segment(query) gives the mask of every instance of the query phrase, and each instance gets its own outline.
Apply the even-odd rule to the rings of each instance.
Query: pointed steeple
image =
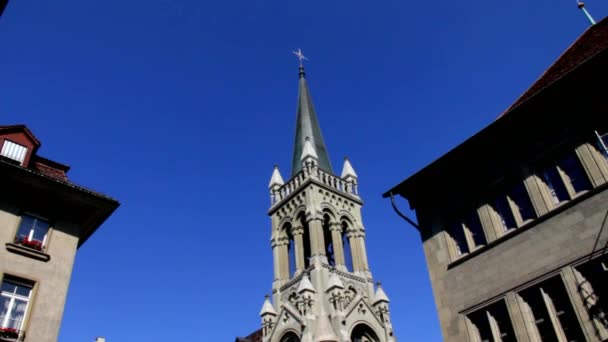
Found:
[[[269,188],[271,189],[276,186],[280,187],[280,186],[284,185],[284,182],[279,170],[278,165],[275,165],[273,171],[269,184]]]
[[[308,277],[308,275],[304,275],[301,280],[297,290],[298,293],[309,292],[316,293],[316,291],[314,287],[310,281]]]
[[[341,174],[341,178],[348,178],[348,177],[352,178],[356,180],[358,177],[347,156],[346,158],[345,156],[344,161],[343,169]]]
[[[374,305],[381,302],[389,303],[389,300],[380,283],[379,281],[377,284],[377,287],[375,295],[373,299],[373,303]]]
[[[314,108],[312,100],[306,81],[304,67],[300,65],[299,72],[299,91],[297,107],[296,130],[292,163],[292,176],[298,173],[302,168],[301,159],[306,137],[309,137],[312,146],[317,154],[320,168],[326,171],[333,172],[326,147],[322,136],[321,131]]]
[[[269,315],[276,316],[277,314],[272,305],[270,302],[269,296],[267,295],[266,294],[265,299],[262,308],[259,315],[263,317],[264,316]]]

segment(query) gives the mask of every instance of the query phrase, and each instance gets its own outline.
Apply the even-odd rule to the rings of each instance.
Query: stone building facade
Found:
[[[510,108],[491,124],[445,155],[385,193],[385,197],[399,195],[407,199],[416,213],[442,330],[445,341],[608,341],[608,151],[608,104],[604,82],[608,77],[608,21],[604,19],[588,29]]]
[[[68,166],[44,158],[37,154],[40,143],[26,126],[0,126],[0,188],[2,192],[0,199],[0,240],[2,244],[0,251],[0,341],[53,342],[57,340],[76,251],[112,213],[120,205],[114,199],[71,183],[67,178]]]
[[[317,119],[307,85],[304,70],[301,66],[299,76],[299,94],[297,112],[296,134],[290,179],[285,183],[278,168],[274,169],[269,185],[271,204],[268,214],[271,219],[271,242],[274,264],[274,279],[272,285],[272,298],[267,297],[260,313],[262,326],[261,337],[263,342],[339,342],[389,342],[396,341],[390,319],[388,298],[378,283],[375,287],[368,262],[365,240],[365,230],[361,214],[363,202],[358,193],[358,177],[349,160],[345,159],[341,176],[334,174]]]

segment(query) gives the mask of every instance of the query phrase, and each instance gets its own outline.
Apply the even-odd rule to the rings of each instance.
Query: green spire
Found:
[[[292,161],[292,176],[301,171],[302,167],[302,163],[301,158],[305,140],[308,136],[312,144],[318,157],[320,168],[333,173],[327,151],[321,132],[305,77],[304,67],[300,65],[299,72],[299,91],[297,108],[296,129],[293,158]]]

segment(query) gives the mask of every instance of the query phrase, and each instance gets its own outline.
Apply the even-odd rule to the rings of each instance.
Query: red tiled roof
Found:
[[[501,117],[559,79],[561,78],[595,55],[608,47],[608,16],[596,24],[588,28],[539,78],[529,89],[525,92],[504,112],[499,117]]]

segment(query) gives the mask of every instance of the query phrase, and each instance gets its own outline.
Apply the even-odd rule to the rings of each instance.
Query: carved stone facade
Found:
[[[295,174],[285,183],[276,166],[269,185],[271,200],[271,206],[268,213],[272,223],[271,245],[274,263],[274,276],[272,288],[272,304],[268,296],[260,313],[264,342],[304,341],[308,342],[333,341],[337,342],[358,341],[390,342],[396,341],[390,319],[389,300],[379,284],[375,288],[368,262],[365,240],[365,229],[361,215],[362,201],[358,194],[358,178],[349,161],[345,159],[342,176],[334,175],[328,162],[319,164],[319,160],[329,160],[326,153],[302,69],[300,73],[300,94],[298,108],[298,124],[295,147],[302,149],[293,153],[300,157],[301,166],[293,168]]]

